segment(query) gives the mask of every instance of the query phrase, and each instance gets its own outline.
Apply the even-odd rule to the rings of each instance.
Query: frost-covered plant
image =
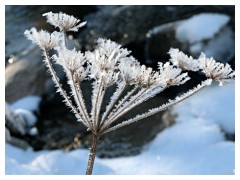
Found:
[[[224,65],[215,61],[214,59],[208,58],[202,53],[198,60],[188,56],[176,49],[170,49],[170,61],[164,64],[160,62],[158,65],[158,71],[154,71],[152,68],[141,65],[135,58],[131,56],[129,51],[118,44],[110,40],[99,38],[95,50],[83,53],[74,49],[70,51],[66,46],[66,31],[76,31],[86,23],[82,23],[76,18],[63,13],[54,13],[50,12],[43,15],[47,17],[47,22],[59,28],[60,32],[49,33],[40,29],[39,33],[35,28],[25,31],[25,36],[42,49],[45,59],[44,61],[50,72],[59,93],[63,96],[64,100],[74,113],[78,121],[84,124],[88,130],[92,132],[92,142],[86,174],[92,174],[93,167],[97,145],[100,136],[117,129],[146,118],[171,107],[189,97],[210,84],[214,81],[219,81],[220,85],[234,78],[235,74],[228,64]],[[137,106],[160,93],[171,86],[177,86],[183,84],[191,78],[188,75],[187,71],[200,71],[208,77],[194,88],[180,96],[158,107],[149,110],[143,113],[115,125],[113,125],[119,118]],[[71,95],[74,97],[75,105],[61,85],[52,65],[52,61],[62,66],[66,74],[71,90]],[[92,81],[91,111],[87,110],[81,84],[84,81]],[[112,95],[109,103],[105,108],[105,112],[100,112],[107,89],[115,84],[115,91]],[[49,49],[55,49],[55,54],[49,57]]]

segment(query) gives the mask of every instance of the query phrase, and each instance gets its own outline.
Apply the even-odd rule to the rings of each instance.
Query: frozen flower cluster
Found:
[[[48,33],[47,31],[41,30],[39,32],[35,29],[37,28],[32,28],[29,30],[27,30],[24,32],[25,36],[35,44],[39,46],[41,49],[46,50],[44,49],[48,50],[52,49],[56,47],[60,44],[62,37],[61,39],[62,34],[57,32],[56,31],[52,33]]]
[[[219,85],[221,86],[224,84],[222,83],[228,82],[233,79],[234,79],[235,75],[235,73],[232,69],[229,64],[224,65],[224,64],[217,62],[212,58],[207,58],[205,54],[203,53],[202,52],[199,58],[199,64],[200,68],[205,75],[209,78],[216,81],[219,81]]]
[[[182,52],[177,49],[171,48],[169,51],[170,56],[170,60],[173,64],[174,65],[184,70],[194,71],[198,71],[199,69],[199,62],[191,57],[191,56],[189,57]]]
[[[158,67],[158,71],[154,71],[152,68],[141,65],[135,58],[130,55],[131,52],[124,48],[120,45],[108,39],[98,38],[96,47],[94,51],[81,52],[74,49],[69,51],[66,47],[61,44],[66,31],[76,31],[86,23],[80,23],[80,20],[72,16],[62,13],[54,13],[50,12],[43,15],[47,17],[47,22],[59,28],[60,32],[49,33],[43,30],[38,31],[34,28],[25,31],[25,36],[39,46],[46,53],[46,61],[51,73],[55,76],[54,70],[51,66],[47,51],[51,49],[55,49],[56,53],[52,58],[62,66],[68,78],[68,82],[71,87],[74,98],[79,107],[74,107],[65,91],[63,92],[65,100],[74,111],[79,119],[91,130],[95,133],[101,132],[102,133],[116,120],[122,115],[141,103],[153,97],[167,88],[171,86],[176,86],[186,83],[190,78],[187,71],[200,71],[205,74],[208,80],[202,86],[210,85],[212,81],[218,81],[220,85],[234,78],[234,72],[228,64],[225,65],[216,61],[212,58],[208,58],[202,53],[198,59],[195,59],[186,55],[177,49],[170,48],[169,53],[170,57],[170,61],[165,63],[159,62]],[[81,82],[85,80],[93,80],[92,87],[93,87],[92,96],[92,109],[90,114],[86,109],[80,86]],[[118,85],[114,94],[113,94],[110,102],[102,116],[100,115],[100,111],[106,90],[109,86],[113,86],[114,84]],[[134,86],[128,93],[124,92],[127,86]],[[55,81],[57,87],[61,87],[56,76]],[[123,93],[127,94],[121,99],[119,99]]]
[[[59,13],[55,13],[49,12],[42,15],[47,18],[47,22],[52,25],[59,28],[60,31],[65,31],[63,32],[72,31],[79,31],[77,30],[82,27],[87,23],[85,22],[80,23],[80,20],[74,17],[61,12]]]
[[[164,110],[189,97],[214,81],[218,81],[220,85],[235,78],[235,73],[228,64],[225,65],[216,61],[212,58],[208,58],[202,53],[197,60],[176,49],[171,48],[168,52],[170,56],[170,61],[165,63],[159,62],[157,71],[151,68],[140,64],[134,57],[129,54],[132,53],[120,45],[108,39],[98,38],[96,47],[94,51],[81,52],[74,49],[70,51],[66,46],[65,40],[67,42],[66,31],[78,31],[78,29],[86,24],[86,22],[80,23],[80,20],[72,16],[62,13],[55,13],[49,12],[42,15],[47,18],[47,22],[58,28],[60,32],[49,33],[43,30],[38,31],[34,28],[25,31],[25,36],[35,44],[41,48],[45,57],[44,61],[49,69],[57,88],[57,91],[61,93],[66,103],[72,110],[75,114],[77,119],[85,125],[92,133],[94,138],[94,143],[101,135],[145,118]],[[207,79],[197,86],[181,96],[169,101],[165,104],[149,110],[142,114],[126,120],[119,124],[113,125],[119,118],[137,106],[160,93],[171,86],[178,86],[184,84],[190,79],[187,71],[198,71],[204,73]],[[51,58],[58,64],[62,66],[66,74],[71,91],[71,95],[73,96],[75,103],[73,103],[67,92],[63,89],[52,65]],[[82,91],[82,81],[89,81],[92,83],[91,108],[90,112],[86,107],[85,100]],[[115,88],[115,92],[112,95],[109,102],[105,108],[105,112],[101,112],[105,95],[107,90],[110,86]],[[91,173],[95,152],[91,151],[89,161],[87,174]],[[55,54],[49,57],[49,49],[54,49]],[[93,149],[97,149],[94,144]]]

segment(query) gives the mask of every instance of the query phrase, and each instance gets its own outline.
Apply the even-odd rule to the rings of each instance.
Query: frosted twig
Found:
[[[100,112],[103,100],[106,92],[107,86],[102,85],[101,89],[100,92],[101,90],[100,95],[100,100],[99,98],[98,102],[99,100],[98,105],[96,116],[97,120],[96,118],[96,124],[98,128],[99,126]]]
[[[138,121],[142,119],[144,119],[155,114],[167,109],[182,101],[187,98],[191,96],[203,88],[209,85],[209,81],[213,81],[210,79],[208,79],[204,81],[196,87],[179,97],[176,97],[175,100],[169,100],[168,103],[165,104],[160,106],[161,107],[154,108],[145,113],[141,114],[143,115],[138,115],[133,118],[127,120],[122,122],[122,123],[116,125],[103,131],[102,134],[104,134],[120,128]]]
[[[74,98],[76,103],[77,103],[79,111],[82,113],[86,124],[87,124],[89,129],[92,130],[93,130],[92,124],[91,123],[90,118],[87,112],[83,99],[82,93],[79,91],[81,91],[80,86],[80,84],[76,83],[73,76],[73,72],[71,70],[70,73],[70,80],[69,78],[70,83],[68,84],[70,84],[73,95]]]
[[[121,116],[123,115],[132,109],[134,107],[131,107],[132,104],[147,91],[147,88],[142,88],[136,95],[132,96],[132,98],[121,106],[121,108],[119,108],[119,110],[115,112],[112,116],[108,118],[102,126],[100,132],[101,132],[105,129],[116,120]]]
[[[99,81],[101,82],[97,83],[96,82],[97,88],[95,87],[93,87],[92,100],[93,101],[92,106],[92,119],[95,130],[97,130],[98,124],[97,110],[99,110],[96,108],[101,108],[98,105],[99,102],[98,101],[99,97],[101,93],[102,83],[103,85],[103,79],[102,74]]]
[[[45,61],[44,61],[47,67],[48,67],[53,79],[53,81],[58,89],[57,91],[60,92],[60,93],[64,98],[67,105],[67,106],[71,107],[71,108],[75,114],[76,118],[80,121],[87,127],[87,126],[81,115],[76,108],[72,103],[70,99],[67,95],[65,91],[63,90],[62,86],[59,81],[57,76],[53,68],[49,58],[46,50],[44,50]]]
[[[120,82],[117,86],[116,90],[112,96],[111,97],[109,105],[106,107],[106,111],[104,112],[101,120],[100,125],[102,125],[102,124],[106,119],[106,118],[112,109],[113,107],[119,99],[122,94],[126,88],[127,84],[126,85],[125,81],[121,81],[123,82]]]
[[[117,105],[110,114],[108,118],[108,119],[115,115],[115,114],[122,105],[139,89],[139,86],[136,86],[122,98]]]

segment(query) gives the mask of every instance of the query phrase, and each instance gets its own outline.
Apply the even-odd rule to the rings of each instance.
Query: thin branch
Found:
[[[151,88],[144,92],[133,101],[130,103],[129,104],[127,108],[121,108],[123,109],[118,110],[121,112],[124,109],[124,112],[121,113],[125,113],[124,114],[126,113],[135,107],[144,102],[160,93],[167,88],[167,86],[163,87],[159,86],[161,87],[155,87]]]
[[[147,112],[140,115],[135,116],[135,117],[122,122],[122,123],[119,124],[108,129],[103,131],[102,134],[104,134],[120,128],[133,123],[140,120],[144,119],[155,114],[167,109],[182,101],[187,98],[191,96],[205,87],[209,85],[208,83],[210,79],[208,79],[204,81],[196,87],[179,97],[176,97],[175,100],[170,100],[169,102],[158,107],[150,110]]]
[[[113,116],[115,115],[115,114],[122,105],[139,89],[139,86],[135,86],[132,90],[125,95],[119,102],[115,109],[111,112],[107,119],[109,119]]]
[[[65,91],[62,87],[54,70],[51,63],[46,50],[43,50],[44,54],[45,58],[46,58],[44,62],[45,62],[47,67],[48,67],[53,79],[53,81],[58,89],[58,93],[59,91],[60,93],[64,98],[67,105],[72,108],[72,109],[76,116],[78,120],[82,122],[86,127],[88,127],[84,121],[81,114],[80,114],[76,108],[72,103],[70,99],[67,95]]]
[[[107,86],[103,86],[101,89],[100,95],[101,93],[100,98],[100,100],[98,100],[98,106],[96,116],[96,126],[97,124],[96,128],[100,127],[99,126],[99,121],[100,117],[98,116],[100,116],[100,112],[103,100],[106,92]]]
[[[146,93],[147,88],[143,88],[143,89],[139,91],[136,95],[132,96],[132,98],[121,106],[121,108],[112,116],[107,119],[101,128],[100,132],[101,132],[110,125],[121,116],[128,112],[128,111],[132,109],[133,108],[129,108],[131,105],[133,103],[140,97],[142,96],[145,91]]]
[[[94,134],[92,134],[92,145],[90,151],[88,162],[86,173],[86,175],[92,175],[93,168],[94,164],[95,158],[97,147],[98,142],[99,138],[99,136]]]
[[[103,78],[101,74],[100,81],[100,83],[96,85],[98,85],[98,87],[94,87],[93,87],[92,102],[93,100],[92,107],[92,117],[93,127],[96,132],[97,129],[97,117],[96,117],[98,105],[98,101],[100,94],[101,88],[103,81],[102,83],[103,79],[102,81]],[[95,97],[95,91],[96,89],[94,88],[97,88],[96,97],[97,98],[93,98]],[[95,99],[95,103],[94,101]]]
[[[80,82],[78,87],[80,88],[77,88],[78,92],[80,96],[80,101],[82,105],[84,111],[87,117],[87,119],[90,123],[91,125],[91,120],[86,107],[85,101],[83,97],[83,93],[82,92],[80,84],[81,86],[81,82]]]
[[[70,69],[69,72],[70,70],[70,76],[68,76],[70,79],[70,84],[73,95],[76,103],[77,103],[79,111],[83,114],[85,121],[88,126],[89,129],[92,130],[93,130],[93,128],[91,124],[90,118],[86,110],[85,103],[84,105],[82,93],[79,92],[81,91],[80,88],[80,84],[78,84],[79,87],[77,87],[77,84],[76,84],[74,80],[73,73]]]
[[[109,114],[112,109],[117,102],[124,91],[126,89],[127,85],[125,82],[126,81],[123,81],[119,83],[117,88],[113,95],[111,96],[110,103],[106,108],[106,110],[103,114],[100,124],[100,127],[106,119],[106,118]]]

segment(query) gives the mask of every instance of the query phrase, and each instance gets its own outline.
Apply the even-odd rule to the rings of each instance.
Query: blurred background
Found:
[[[22,149],[32,148],[33,151],[52,150],[60,149],[68,152],[74,149],[86,149],[90,147],[91,137],[83,125],[77,122],[74,116],[62,101],[62,97],[56,93],[50,76],[42,61],[41,51],[23,36],[24,31],[33,27],[50,31],[54,31],[54,27],[47,24],[43,13],[51,11],[55,13],[61,11],[67,14],[73,15],[83,21],[87,21],[86,26],[80,29],[79,33],[68,33],[68,47],[84,51],[93,50],[99,37],[111,39],[131,51],[133,56],[141,63],[156,69],[158,61],[165,62],[169,60],[168,50],[172,47],[177,48],[185,53],[197,58],[202,52],[220,62],[229,63],[234,70],[235,68],[235,6],[163,6],[157,5],[151,6],[55,6],[5,6],[5,78],[6,124],[6,142]],[[145,145],[152,141],[158,133],[176,123],[176,115],[170,111],[161,113],[142,121],[108,134],[101,139],[96,156],[103,158],[111,158],[132,156],[140,154],[144,149]],[[145,111],[150,107],[154,107],[198,84],[203,78],[199,73],[190,73],[191,79],[186,85],[171,88],[165,92],[131,111],[119,121]],[[235,142],[235,131],[226,131],[221,127],[221,132],[225,140]],[[55,66],[57,72],[65,89],[69,90],[64,75],[59,67]],[[91,92],[91,86],[86,82],[83,87],[86,98]],[[90,98],[85,100],[90,103]]]

